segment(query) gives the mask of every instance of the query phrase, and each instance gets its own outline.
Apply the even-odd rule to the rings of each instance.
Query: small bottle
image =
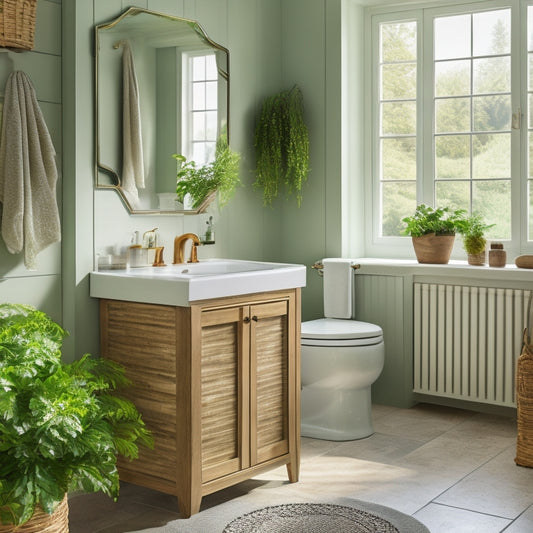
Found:
[[[503,248],[503,243],[491,243],[489,253],[489,267],[505,267],[506,263],[506,252]]]

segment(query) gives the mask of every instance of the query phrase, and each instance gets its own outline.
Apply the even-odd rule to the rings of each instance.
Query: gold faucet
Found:
[[[188,239],[192,240],[192,245],[190,257],[187,263],[195,263],[199,262],[197,256],[197,247],[200,243],[199,237],[193,233],[186,233],[179,236],[176,236],[174,240],[174,255],[173,264],[178,264],[185,263],[184,256],[185,245]]]

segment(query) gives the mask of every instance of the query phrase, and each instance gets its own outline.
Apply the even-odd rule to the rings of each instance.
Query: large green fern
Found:
[[[13,304],[0,304],[0,524],[21,524],[31,518],[38,503],[46,512],[52,512],[62,500],[66,492],[79,489],[89,492],[102,491],[116,500],[119,490],[119,480],[116,466],[118,454],[132,459],[138,456],[138,443],[151,446],[153,441],[134,405],[116,394],[116,389],[128,385],[123,368],[108,360],[95,358],[87,354],[80,360],[70,364],[61,363],[61,346],[66,332],[44,313],[30,306]]]

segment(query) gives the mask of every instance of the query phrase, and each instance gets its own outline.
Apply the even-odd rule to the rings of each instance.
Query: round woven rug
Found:
[[[222,533],[329,533],[333,532],[338,533],[429,533],[426,527],[412,517],[391,509],[371,504],[372,511],[341,505],[331,504],[298,503],[266,507],[246,514],[234,520],[225,527]],[[379,514],[390,515],[394,518],[384,517]],[[380,513],[381,508],[387,513]]]

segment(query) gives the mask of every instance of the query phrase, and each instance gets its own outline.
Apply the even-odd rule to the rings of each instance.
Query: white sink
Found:
[[[213,259],[191,264],[168,265],[163,267],[148,267],[92,272],[90,278],[90,295],[94,297],[168,305],[187,306],[192,302],[200,300],[301,287],[306,285],[306,269],[304,265],[281,263],[220,259]]]

